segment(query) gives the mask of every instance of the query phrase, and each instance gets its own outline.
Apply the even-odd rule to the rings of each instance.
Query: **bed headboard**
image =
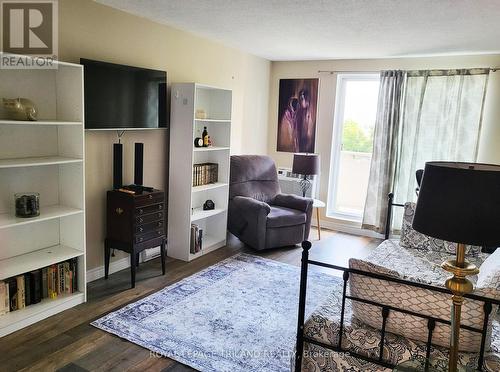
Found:
[[[385,233],[384,236],[385,240],[389,239],[390,235],[392,218],[393,211],[392,208],[395,207],[404,207],[404,204],[396,203],[394,201],[394,194],[389,192],[388,197],[388,205],[386,219]],[[487,253],[490,254],[494,252],[497,248],[498,247],[491,247],[483,246],[481,250],[483,253]]]

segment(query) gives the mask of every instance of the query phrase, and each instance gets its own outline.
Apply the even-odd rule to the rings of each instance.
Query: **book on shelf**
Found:
[[[0,282],[0,315],[6,314],[6,313],[10,311],[9,290],[8,284],[4,282]]]
[[[30,273],[25,273],[24,276],[25,297],[25,306],[29,306],[31,303],[31,278]]]
[[[25,292],[24,275],[20,275],[16,277],[17,287],[17,309],[19,310],[24,308],[25,306]]]
[[[218,163],[201,163],[199,164],[193,164],[193,186],[199,186],[218,182]]]
[[[74,258],[69,260],[55,264],[0,281],[0,316],[8,312],[22,309],[40,302],[45,298],[55,299],[59,296],[78,292],[77,273],[78,259]]]
[[[41,275],[42,271],[40,270],[36,270],[29,273],[30,277],[30,281],[31,287],[30,286],[31,297],[31,301],[30,299],[31,304],[35,304],[40,302],[42,298],[42,286]]]
[[[10,311],[14,311],[17,310],[17,281],[15,277],[11,278],[9,278],[5,280],[6,286],[8,287],[9,303],[9,307]]]
[[[191,224],[191,230],[190,249],[190,253],[194,254],[202,250],[203,232],[203,230],[199,228],[200,227],[196,224]]]
[[[47,298],[48,296],[48,268],[46,267],[41,269],[42,275],[42,298]]]

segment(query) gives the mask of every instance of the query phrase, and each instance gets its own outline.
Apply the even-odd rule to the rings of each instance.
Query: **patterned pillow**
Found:
[[[496,298],[500,298],[500,249],[498,249],[488,257],[482,264],[479,269],[480,269],[476,285],[476,289],[488,296]]]
[[[416,204],[408,201],[404,206],[404,212],[401,233],[400,244],[402,247],[409,248],[429,250],[434,251],[447,252],[453,255],[456,254],[456,243],[446,241],[425,235],[413,229],[412,224]],[[481,248],[478,246],[468,246],[466,248],[466,255],[470,255],[475,257],[479,255]]]

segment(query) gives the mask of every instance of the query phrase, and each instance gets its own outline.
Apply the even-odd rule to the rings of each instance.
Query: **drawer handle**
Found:
[[[139,214],[143,214],[143,209],[139,209]]]
[[[143,218],[139,218],[139,222],[142,223],[143,222]]]
[[[163,224],[164,223],[160,221],[159,223],[158,221],[158,227],[161,227]]]
[[[158,236],[159,235],[162,235],[162,232],[161,231],[157,231]]]
[[[150,193],[149,198],[150,199],[154,198],[153,197]]]
[[[158,208],[161,209],[162,209],[163,206],[160,204]]]
[[[118,207],[118,208],[115,209],[116,213],[119,215],[121,215],[124,211],[123,209]]]
[[[141,226],[139,229],[140,232],[143,232],[143,228]]]
[[[160,217],[162,217],[162,213],[158,213],[158,217],[162,218]]]
[[[140,239],[139,237],[139,242],[142,242],[143,240],[142,236]]]

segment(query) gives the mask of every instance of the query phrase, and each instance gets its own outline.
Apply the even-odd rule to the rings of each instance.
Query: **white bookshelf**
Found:
[[[85,227],[84,140],[83,69],[81,65],[59,62],[56,69],[44,70],[0,70],[0,98],[24,97],[32,100],[38,108],[38,121],[17,121],[7,119],[6,114],[0,106],[0,281],[12,277],[73,258],[78,258],[78,292],[53,299],[45,299],[38,303],[0,316],[0,337],[34,323],[59,312],[86,301]],[[40,196],[40,216],[33,218],[16,218],[14,208],[14,193],[38,192]]]
[[[168,255],[185,261],[189,261],[221,247],[226,244],[228,195],[229,189],[229,169],[232,91],[194,83],[183,83],[172,85],[170,143],[170,163],[168,237]],[[218,163],[218,182],[200,186],[193,187],[193,169],[191,165],[205,162]],[[203,249],[199,252],[190,254],[190,233],[191,223],[197,224],[203,231]],[[205,125],[214,145],[204,148],[194,148],[194,138],[200,137]],[[207,199],[214,200],[215,210],[203,211],[202,206]],[[195,111],[202,108],[208,114],[206,119],[195,119]]]

